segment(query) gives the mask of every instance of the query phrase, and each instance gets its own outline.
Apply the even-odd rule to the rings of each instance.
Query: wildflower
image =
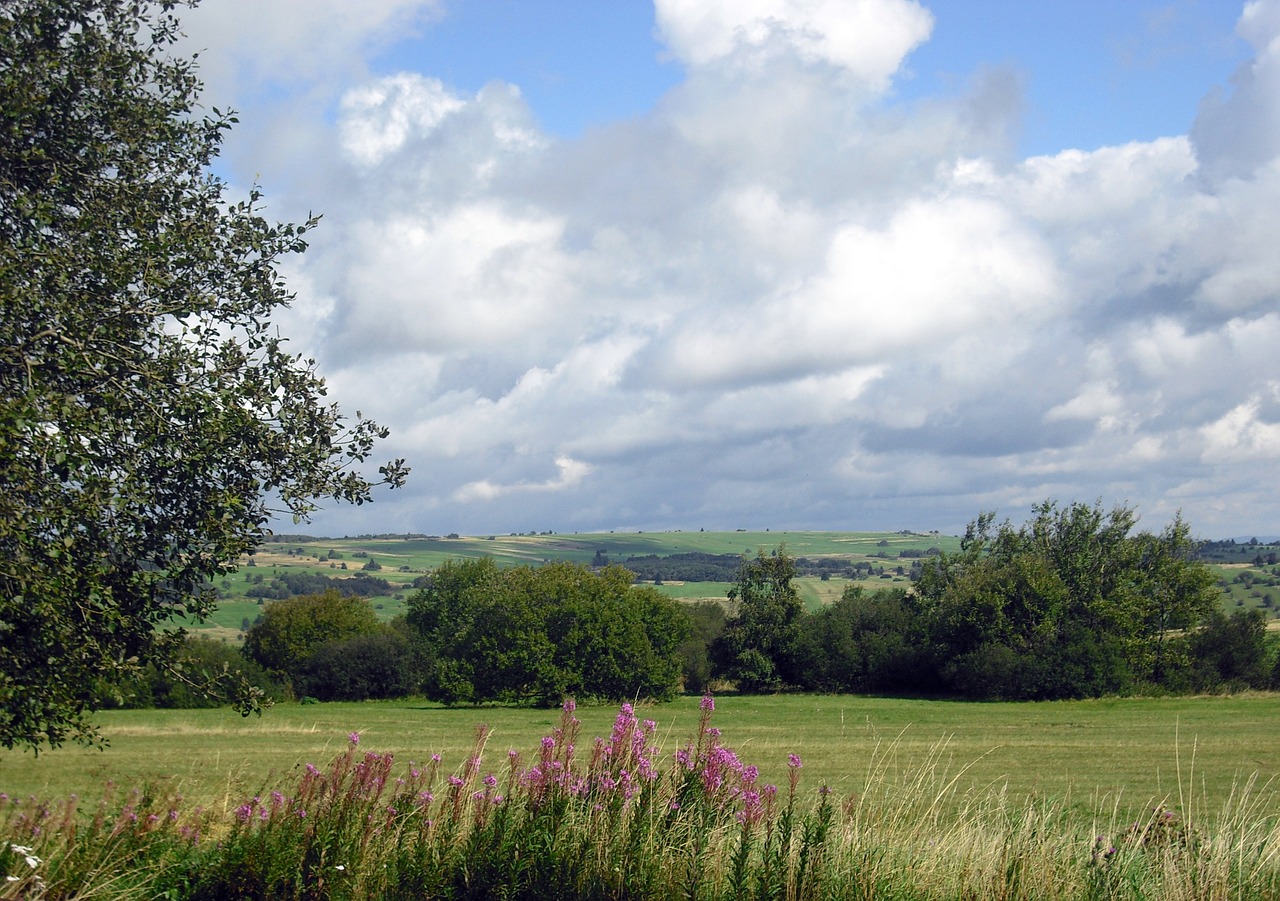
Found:
[[[341,872],[346,870],[345,865],[339,864],[334,867],[335,870]]]
[[[788,767],[792,769],[797,769],[802,768],[803,764],[800,756],[796,754],[792,753],[788,755]]]
[[[23,856],[26,864],[29,868],[34,869],[39,866],[41,860],[33,854],[33,848],[26,846],[18,845],[10,843],[8,848],[14,853]]]
[[[700,710],[706,713],[714,712],[715,706],[714,701],[711,695],[708,694],[703,697],[700,702]]]
[[[571,698],[565,700],[562,708],[565,713],[573,713],[576,709],[576,702]]]
[[[350,743],[353,747],[358,746],[360,742],[360,737],[359,733],[354,731],[349,734],[348,738]]]
[[[495,775],[491,774],[487,774],[483,779],[483,783],[487,786],[491,788],[495,787],[498,781]]]
[[[311,763],[307,763],[305,769],[307,774],[313,776],[317,775],[319,771],[317,767]]]

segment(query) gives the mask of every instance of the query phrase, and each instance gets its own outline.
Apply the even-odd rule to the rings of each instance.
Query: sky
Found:
[[[1202,538],[1280,533],[1280,252],[1280,0],[919,0],[364,0],[209,0],[184,15],[187,53],[198,53],[207,104],[240,114],[216,169],[234,198],[261,184],[270,217],[295,221],[322,213],[309,250],[282,269],[297,298],[277,324],[328,379],[333,400],[392,429],[380,456],[407,458],[410,485],[358,508],[329,503],[307,524],[277,523],[277,530],[315,534],[572,532],[683,529],[961,530],[983,510],[1019,522],[1043,499],[1133,506],[1151,531],[1182,515]]]

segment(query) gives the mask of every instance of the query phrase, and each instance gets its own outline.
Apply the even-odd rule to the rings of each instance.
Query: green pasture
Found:
[[[301,567],[331,575],[343,574],[332,565],[346,563],[349,571],[356,570],[372,555],[384,568],[378,575],[391,581],[406,581],[451,559],[490,557],[505,565],[539,564],[553,559],[590,564],[599,550],[617,563],[629,556],[666,555],[694,552],[753,556],[761,549],[769,550],[785,544],[789,553],[798,557],[838,556],[854,560],[877,558],[877,554],[896,561],[900,550],[959,549],[958,537],[916,533],[783,531],[727,532],[672,532],[554,534],[464,537],[456,538],[352,538],[273,542],[262,547],[253,558],[257,567]],[[329,558],[329,552],[334,551],[341,557]],[[414,572],[398,573],[401,566]]]
[[[761,769],[763,779],[784,783],[788,753],[802,755],[805,785],[829,784],[844,797],[862,791],[870,781],[908,784],[927,769],[947,783],[954,777],[958,800],[1000,790],[1022,799],[1054,798],[1090,812],[1104,808],[1130,816],[1157,802],[1212,815],[1255,774],[1277,810],[1273,791],[1280,783],[1280,694],[1249,696],[989,704],[834,696],[719,697],[713,725],[723,730],[723,741]],[[485,755],[486,767],[502,768],[509,748],[531,753],[558,718],[558,711],[499,708],[444,708],[414,700],[385,702],[281,705],[246,720],[227,710],[103,712],[98,718],[111,744],[106,750],[66,747],[42,753],[0,752],[0,790],[14,796],[97,798],[109,780],[121,789],[144,784],[177,788],[194,803],[233,805],[308,763],[322,764],[344,747],[350,732],[360,732],[362,748],[393,752],[402,763],[440,753],[447,768],[459,765],[468,754],[476,725],[494,728]],[[658,722],[666,753],[673,753],[697,725],[698,698],[683,698],[669,704],[640,706],[640,715]],[[584,725],[579,747],[589,754],[590,737],[607,735],[616,709],[586,706],[578,711]]]
[[[898,558],[899,550],[958,549],[959,538],[923,533],[777,531],[709,532],[661,532],[503,535],[462,537],[288,538],[264,544],[235,572],[215,580],[223,598],[215,614],[203,624],[194,625],[228,641],[238,640],[245,618],[251,623],[262,610],[257,598],[245,596],[256,580],[266,583],[283,574],[303,572],[339,578],[357,573],[372,558],[382,567],[373,574],[393,585],[390,595],[369,598],[380,618],[389,619],[403,611],[414,580],[449,560],[492,557],[503,566],[537,565],[557,559],[589,565],[599,551],[620,564],[630,556],[683,554],[694,552],[748,556],[784,545],[796,557],[840,557],[854,562],[866,560],[885,567],[891,576],[858,582],[868,588],[907,586],[908,579],[891,574],[898,565],[910,566],[910,561]],[[814,610],[837,599],[848,582],[837,579],[822,584],[818,579],[802,578],[796,582],[807,608]],[[659,586],[666,595],[683,600],[726,597],[730,583],[673,583]]]

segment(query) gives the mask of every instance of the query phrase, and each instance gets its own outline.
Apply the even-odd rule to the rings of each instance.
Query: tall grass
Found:
[[[450,768],[437,756],[400,764],[389,754],[362,749],[358,733],[328,766],[302,766],[292,778],[212,810],[144,787],[124,794],[111,785],[95,804],[0,798],[0,898],[349,899],[359,898],[1016,899],[1179,899],[1280,897],[1280,829],[1272,787],[1245,782],[1204,826],[1190,789],[1135,821],[1122,821],[1118,805],[1085,813],[1066,799],[1026,802],[995,786],[982,792],[960,791],[962,771],[950,771],[941,744],[903,777],[891,765],[893,742],[871,754],[856,787],[839,796],[823,785],[806,786],[802,758],[788,754],[783,785],[766,785],[712,724],[714,701],[705,698],[693,733],[675,749],[660,749],[657,726],[624,704],[608,735],[585,741],[571,701],[557,725],[529,752],[491,753],[488,728],[478,728],[471,752]]]

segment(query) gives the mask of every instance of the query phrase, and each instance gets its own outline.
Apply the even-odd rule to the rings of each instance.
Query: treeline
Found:
[[[712,554],[699,552],[664,555],[628,556],[622,564],[638,581],[736,582],[743,563],[742,557],[730,554]],[[876,556],[886,562],[854,561],[839,557],[795,558],[793,562],[797,575],[825,578],[861,578],[883,575],[887,572],[905,575],[909,569],[913,576],[918,573],[918,559],[937,555],[941,551],[935,547],[927,549],[903,549],[891,555],[888,551],[878,551]],[[592,566],[607,566],[611,561],[602,550],[598,550]],[[891,560],[909,561],[906,566]]]
[[[634,572],[620,566],[591,567],[561,562],[501,570],[491,558],[450,561],[420,580],[403,616],[381,624],[367,600],[335,589],[271,602],[246,633],[243,650],[190,638],[180,674],[147,670],[135,684],[108,690],[118,703],[188,707],[201,699],[193,685],[241,677],[271,696],[334,700],[420,696],[447,703],[557,704],[565,697],[606,700],[669,697],[681,690],[798,691],[873,693],[982,699],[1058,699],[1147,692],[1193,692],[1280,687],[1280,667],[1260,609],[1223,613],[1220,589],[1180,518],[1158,533],[1138,532],[1132,509],[1045,502],[1018,528],[985,513],[969,526],[959,551],[917,560],[910,590],[847,588],[839,601],[815,612],[804,611],[794,581],[801,569],[783,547],[737,563],[729,603],[680,604],[634,581]]]
[[[342,595],[367,597],[391,595],[396,589],[388,581],[364,571],[357,571],[350,576],[330,577],[315,573],[303,572],[286,572],[267,578],[260,574],[252,577],[244,592],[244,597],[281,600],[297,596],[334,591]]]
[[[959,552],[924,560],[909,592],[847,590],[840,601],[810,615],[803,610],[793,586],[794,564],[785,554],[762,555],[746,566],[735,590],[739,607],[712,648],[714,671],[748,691],[801,690],[905,694],[986,699],[1061,699],[1144,692],[1195,692],[1280,686],[1280,662],[1266,636],[1266,615],[1257,609],[1224,615],[1214,573],[1199,559],[1187,525],[1178,518],[1158,534],[1133,532],[1137,516],[1126,506],[1105,513],[1098,505],[1045,503],[1035,508],[1033,518],[1019,528],[985,513],[969,526]]]
[[[490,558],[451,561],[433,571],[407,603],[406,615],[380,623],[367,599],[328,590],[269,603],[247,631],[242,649],[190,637],[177,673],[147,669],[131,684],[103,689],[105,706],[197,706],[197,687],[243,677],[270,697],[324,700],[358,700],[416,695],[451,704],[497,702],[556,706],[567,696],[582,699],[670,698],[679,691],[693,625],[681,605],[651,587],[634,585],[632,573],[616,565],[599,571],[566,562],[502,569]]]

